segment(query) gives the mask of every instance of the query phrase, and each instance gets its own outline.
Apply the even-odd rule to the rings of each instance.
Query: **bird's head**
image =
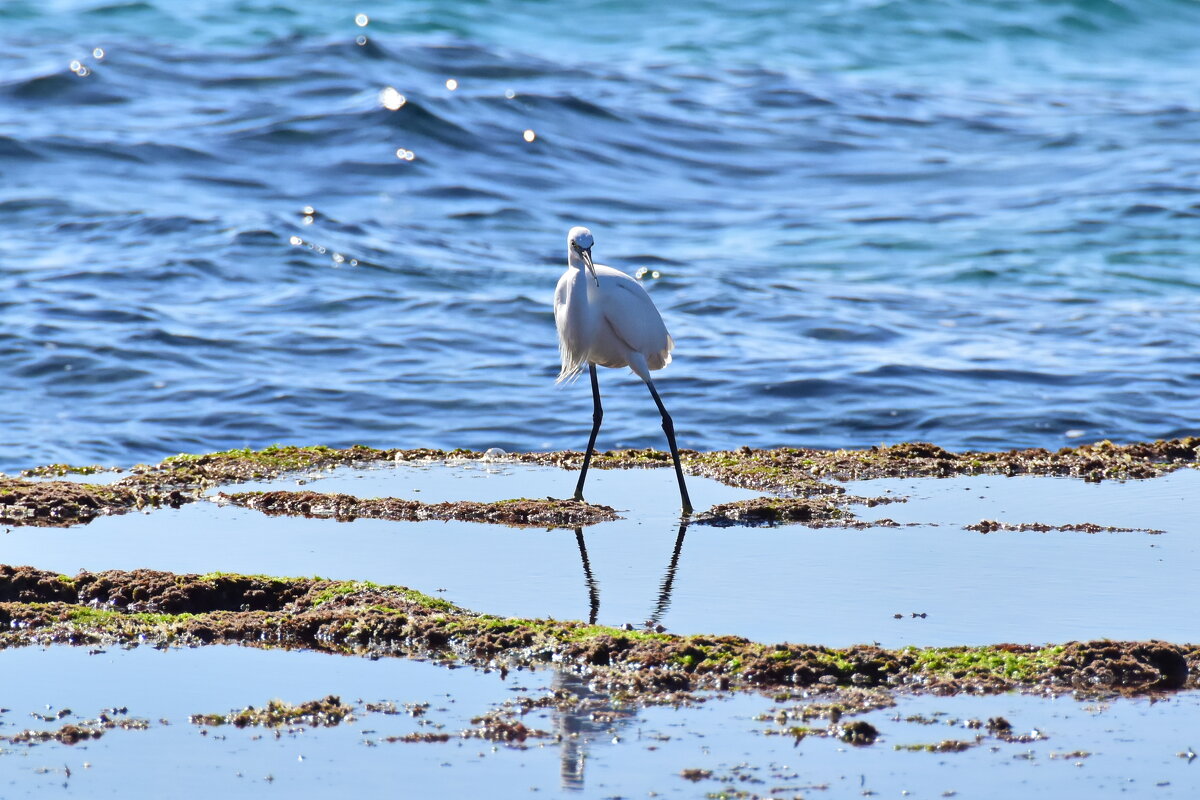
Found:
[[[576,226],[569,231],[568,236],[569,256],[580,259],[591,274],[594,280],[598,283],[591,257],[591,251],[594,241],[592,234],[586,227]]]

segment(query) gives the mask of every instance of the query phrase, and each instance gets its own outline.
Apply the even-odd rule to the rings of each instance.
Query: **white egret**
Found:
[[[556,383],[577,376],[586,364],[589,371],[594,403],[593,424],[574,497],[582,501],[585,479],[603,416],[596,365],[613,368],[628,367],[644,381],[661,414],[663,429],[668,439],[685,515],[693,511],[684,480],[672,421],[651,379],[650,371],[660,369],[670,363],[674,343],[650,297],[639,282],[619,270],[592,262],[593,235],[586,227],[575,226],[568,233],[568,267],[557,284],[554,306],[562,367]]]

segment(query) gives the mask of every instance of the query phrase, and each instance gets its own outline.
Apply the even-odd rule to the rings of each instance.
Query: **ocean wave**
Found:
[[[707,0],[688,11],[712,25],[699,39],[673,5],[657,14],[582,0],[574,8],[596,20],[584,41],[564,43],[543,15],[511,3],[492,10],[503,26],[444,8],[413,21],[380,9],[364,30],[316,6],[290,15],[218,5],[201,19],[156,2],[103,5],[77,19],[0,17],[6,77],[0,83],[0,216],[7,233],[0,275],[0,428],[6,432],[0,470],[62,460],[134,463],[173,453],[285,441],[538,449],[581,446],[591,411],[587,391],[552,386],[558,367],[550,299],[563,263],[563,234],[574,223],[594,228],[597,259],[642,276],[678,344],[660,384],[686,447],[795,444],[846,446],[923,437],[945,446],[1057,446],[1084,437],[1151,438],[1188,431],[1200,375],[1186,345],[1199,337],[1194,150],[1186,132],[1197,116],[1191,84],[1197,49],[1176,30],[1194,11],[1177,2],[966,3],[774,4],[744,15]],[[606,446],[662,446],[658,415],[634,377],[605,371]]]

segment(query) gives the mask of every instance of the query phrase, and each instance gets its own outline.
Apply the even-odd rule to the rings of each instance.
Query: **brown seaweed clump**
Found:
[[[548,738],[553,735],[545,730],[528,727],[517,718],[513,711],[506,709],[497,709],[472,719],[473,727],[463,731],[460,735],[464,738],[479,738],[487,741],[509,743],[522,743],[531,738],[536,739]]]
[[[898,524],[889,519],[866,522],[857,519],[847,506],[853,504],[876,505],[882,498],[867,499],[840,495],[825,495],[813,497],[762,497],[716,505],[709,510],[693,517],[693,523],[718,527],[741,526],[764,526],[800,523],[812,528],[827,527],[894,527]]]
[[[26,729],[7,736],[0,735],[0,740],[15,744],[34,745],[51,741],[72,745],[88,740],[100,738],[106,732],[113,729],[132,730],[146,730],[150,725],[148,720],[127,716],[127,709],[107,709],[94,718],[83,720],[77,723],[67,723],[58,728],[45,730]],[[69,715],[70,710],[64,710],[58,717]]]
[[[1009,523],[992,520],[982,520],[978,523],[964,526],[965,530],[975,531],[986,534],[998,531],[1015,532],[1079,532],[1091,534],[1102,533],[1132,533],[1136,532],[1157,535],[1165,532],[1157,529],[1131,528],[1104,526],[1089,522],[1058,525],[1051,525],[1044,523]]]
[[[1126,686],[1142,686],[1147,691],[1181,689],[1194,679],[1195,661],[1190,662],[1177,646],[1155,641],[1128,643],[1102,641],[1086,643],[1073,643],[1065,647],[1058,664],[1050,669],[1050,674],[1078,689],[1116,689]]]
[[[340,696],[328,695],[324,699],[308,701],[295,706],[278,699],[272,699],[263,709],[250,706],[224,714],[192,714],[189,719],[193,724],[209,726],[231,725],[238,728],[253,727],[266,727],[271,728],[334,727],[345,721],[353,721],[353,708],[341,701]]]
[[[241,506],[256,509],[270,515],[290,515],[310,517],[330,517],[340,521],[351,521],[357,518],[383,519],[396,521],[455,520],[501,524],[520,527],[573,528],[618,519],[615,509],[582,501],[549,499],[542,500],[520,499],[491,502],[474,502],[464,501],[432,503],[396,498],[361,499],[350,495],[299,491],[270,491],[264,492],[220,493],[219,499]]]
[[[196,499],[194,495],[175,489],[158,489],[146,487],[131,488],[122,486],[89,484],[66,481],[30,481],[12,478],[0,478],[0,523],[30,526],[62,527],[90,522],[98,516],[123,513],[150,507],[177,507]]]

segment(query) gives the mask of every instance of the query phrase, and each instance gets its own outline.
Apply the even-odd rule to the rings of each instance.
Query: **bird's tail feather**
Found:
[[[562,362],[560,372],[555,381],[556,384],[565,382],[569,382],[577,379],[582,372],[584,361],[581,359],[570,358],[565,352],[560,355]]]

